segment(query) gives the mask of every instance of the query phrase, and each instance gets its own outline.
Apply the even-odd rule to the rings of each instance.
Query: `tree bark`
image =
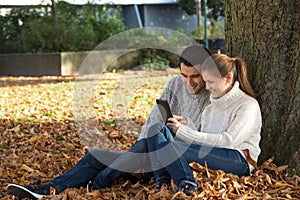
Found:
[[[57,15],[56,8],[56,4],[55,0],[51,0],[51,7],[53,22],[56,27],[57,21]]]
[[[269,0],[263,1],[257,0],[245,1],[225,0],[225,25],[226,53],[231,56],[243,58],[247,63],[250,81],[257,95],[262,110],[263,122],[261,147],[262,151],[260,158],[260,162],[274,155],[275,159],[275,163],[280,165],[289,164],[289,173],[296,174],[300,174],[300,67],[300,0]]]
[[[201,27],[202,19],[201,4],[201,0],[195,0],[196,2],[196,8],[197,22],[197,26],[200,30]]]

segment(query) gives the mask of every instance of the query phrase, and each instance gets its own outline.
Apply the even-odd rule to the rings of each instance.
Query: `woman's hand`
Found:
[[[175,116],[177,115],[173,116],[175,118],[182,124],[187,125],[188,121],[184,116]]]
[[[176,133],[179,128],[181,124],[187,124],[187,121],[185,117],[179,116],[173,116],[173,118],[169,118],[167,124],[167,126],[171,129],[173,133]]]

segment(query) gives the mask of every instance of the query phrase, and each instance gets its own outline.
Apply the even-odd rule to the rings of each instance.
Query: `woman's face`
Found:
[[[225,94],[231,89],[232,77],[232,73],[228,73],[225,77],[219,77],[215,75],[210,74],[208,71],[202,71],[202,77],[206,84],[206,89],[210,91],[212,97],[215,98],[219,98],[223,96]]]

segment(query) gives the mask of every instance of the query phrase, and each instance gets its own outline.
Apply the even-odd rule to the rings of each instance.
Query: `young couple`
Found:
[[[168,101],[174,117],[164,124],[161,119],[157,106],[154,107],[142,129],[139,139],[128,152],[119,153],[96,149],[90,150],[75,166],[65,173],[53,179],[48,183],[42,184],[38,182],[32,185],[22,186],[15,184],[10,184],[6,187],[8,193],[19,198],[40,198],[50,193],[50,187],[55,188],[57,194],[68,188],[83,187],[89,184],[94,190],[110,186],[115,180],[121,177],[126,178],[131,174],[139,171],[148,172],[154,175],[155,184],[154,188],[159,189],[164,183],[168,184],[173,177],[178,189],[189,195],[198,188],[189,165],[190,161],[205,164],[211,169],[218,169],[241,176],[250,174],[254,168],[255,162],[249,162],[257,160],[260,153],[259,142],[262,122],[260,108],[247,78],[247,71],[244,61],[239,58],[231,58],[223,54],[212,55],[200,45],[193,45],[184,49],[180,57],[179,62],[181,75],[171,79],[160,97]]]

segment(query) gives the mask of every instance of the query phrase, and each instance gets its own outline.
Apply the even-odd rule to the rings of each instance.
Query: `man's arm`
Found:
[[[155,104],[150,113],[145,123],[142,128],[141,132],[138,139],[139,140],[143,138],[146,138],[147,136],[148,129],[154,124],[159,122],[163,123],[163,120],[161,116],[157,105]],[[167,83],[167,84],[160,98],[161,99],[167,100],[169,103],[171,100],[173,95],[172,94],[172,90],[169,88],[172,88],[174,83],[174,78]],[[171,111],[172,109],[172,104],[171,106]]]

